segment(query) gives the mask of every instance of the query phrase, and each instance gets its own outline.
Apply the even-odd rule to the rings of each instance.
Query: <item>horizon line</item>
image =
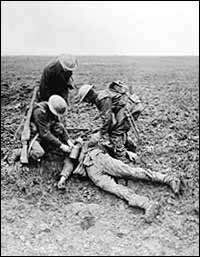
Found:
[[[147,56],[145,57],[152,56],[163,57],[172,56],[170,57],[177,56],[194,56],[199,57],[199,54],[73,54],[71,55],[78,56],[139,56],[137,57],[143,56]],[[2,57],[11,56],[57,56],[60,54],[1,54]]]

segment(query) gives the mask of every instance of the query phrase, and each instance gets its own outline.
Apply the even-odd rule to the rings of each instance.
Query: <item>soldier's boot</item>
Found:
[[[166,174],[168,175],[157,172],[155,172],[148,170],[144,172],[146,173],[146,175],[153,181],[163,183],[169,185],[173,192],[176,194],[179,192],[181,183],[181,179],[178,177],[174,175]]]
[[[146,222],[148,222],[148,223],[152,222],[158,213],[160,209],[160,206],[158,202],[154,202],[152,200],[149,204],[148,202],[147,208],[146,206],[145,217]]]
[[[172,175],[168,175],[164,178],[164,182],[169,185],[174,193],[177,194],[179,193],[181,185],[181,179],[179,177]]]
[[[138,155],[137,154],[130,151],[127,151],[127,156],[130,161],[134,164],[139,163],[139,159],[140,160]]]
[[[170,187],[175,194],[178,194],[180,189],[181,181],[182,180],[178,177],[177,176],[168,174],[168,175],[157,173],[155,176],[155,180],[158,180],[156,181],[164,183],[170,186]]]
[[[153,221],[156,215],[158,214],[160,206],[159,205],[157,202],[151,201],[146,197],[135,195],[128,201],[129,205],[139,207],[145,210],[145,221],[149,223]]]

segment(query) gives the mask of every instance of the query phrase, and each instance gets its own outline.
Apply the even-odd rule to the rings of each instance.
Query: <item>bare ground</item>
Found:
[[[198,57],[79,57],[80,66],[75,75],[75,82],[80,83],[94,83],[99,88],[105,87],[106,83],[116,79],[125,80],[129,85],[131,90],[140,94],[146,106],[145,110],[138,123],[141,137],[138,151],[141,157],[140,165],[160,172],[181,174],[184,180],[184,186],[180,195],[175,197],[167,186],[142,182],[136,182],[128,181],[128,186],[132,188],[135,192],[149,197],[160,202],[161,210],[154,223],[146,224],[143,219],[143,212],[136,208],[129,207],[127,203],[99,189],[86,179],[74,176],[69,179],[66,185],[66,192],[57,191],[56,186],[57,176],[62,167],[62,157],[50,154],[40,165],[31,164],[29,171],[22,171],[18,163],[13,168],[9,164],[9,155],[11,150],[20,146],[19,140],[13,141],[13,137],[21,118],[26,105],[30,99],[33,86],[35,81],[40,79],[42,69],[50,57],[2,57],[1,88],[1,234],[1,256],[19,256],[104,255],[129,255],[133,256],[144,255],[152,255],[198,256],[199,250],[199,100]],[[100,120],[93,121],[96,111],[94,107],[78,106],[73,102],[75,91],[71,97],[71,106],[66,118],[66,126],[93,127],[100,124]]]

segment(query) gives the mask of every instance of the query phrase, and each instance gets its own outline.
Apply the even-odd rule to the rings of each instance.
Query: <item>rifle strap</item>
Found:
[[[125,113],[125,114],[128,119],[133,130],[136,134],[138,140],[139,136],[138,131],[136,125],[130,112],[128,111],[130,110],[126,110]]]

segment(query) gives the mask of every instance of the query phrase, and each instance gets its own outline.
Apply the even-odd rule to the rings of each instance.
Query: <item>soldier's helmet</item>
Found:
[[[48,101],[48,105],[51,112],[57,116],[61,116],[65,114],[67,108],[67,104],[63,98],[61,96],[57,95],[54,95],[50,96],[50,97]]]
[[[78,63],[77,59],[73,56],[68,54],[60,54],[62,55],[58,56],[58,60],[60,63],[62,67],[65,71],[73,71],[77,68],[78,64]]]
[[[93,87],[93,85],[86,84],[82,86],[81,86],[78,93],[78,97],[77,97],[79,102],[82,102],[89,92]]]
[[[119,80],[115,81],[114,81],[110,83],[108,87],[110,88],[108,89],[115,91],[123,93],[123,92],[127,92],[128,90],[128,86],[123,82]]]

